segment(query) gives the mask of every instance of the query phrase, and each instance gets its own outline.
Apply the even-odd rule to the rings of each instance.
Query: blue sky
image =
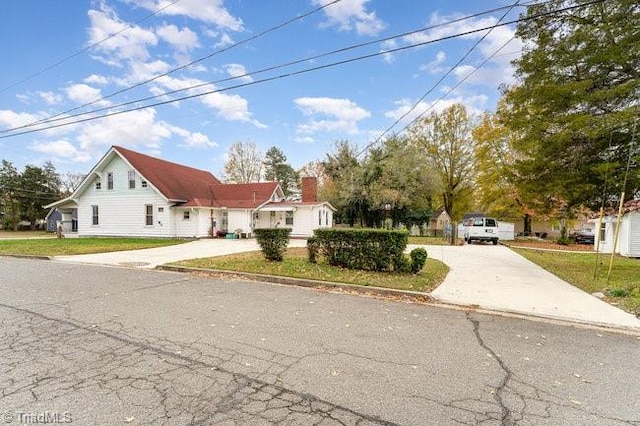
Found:
[[[519,56],[522,45],[514,36],[514,25],[494,28],[459,67],[452,68],[486,31],[264,82],[260,80],[406,46],[493,25],[509,10],[504,22],[515,19],[525,8],[505,9],[448,24],[452,20],[512,4],[501,0],[470,1],[458,0],[343,0],[327,5],[331,0],[105,0],[101,1],[9,0],[3,2],[3,23],[0,27],[0,132],[0,151],[0,157],[19,167],[51,160],[59,172],[87,172],[111,145],[117,145],[213,172],[220,177],[228,147],[236,141],[253,141],[263,152],[275,145],[281,149],[295,168],[324,157],[338,140],[348,140],[362,148],[379,136],[433,87],[432,92],[392,130],[399,131],[417,114],[442,108],[461,101],[474,113],[494,109],[500,85],[514,83],[511,61]],[[118,104],[132,101],[128,108],[146,105],[140,99],[158,95],[152,103],[205,92],[214,92],[204,96],[23,135],[5,131],[60,114],[90,113],[72,121],[123,109]],[[207,59],[127,91],[131,86],[210,55]],[[338,49],[371,42],[368,46],[314,59],[309,58]],[[324,6],[317,12],[260,36],[264,31]],[[445,25],[386,41],[378,40],[439,24]],[[300,60],[298,64],[254,75],[246,74]],[[165,92],[202,85],[170,96]],[[434,89],[435,83],[451,68],[452,72]],[[91,105],[73,112],[68,111],[94,101]],[[102,100],[119,90],[123,93]],[[245,87],[229,88],[249,82]]]

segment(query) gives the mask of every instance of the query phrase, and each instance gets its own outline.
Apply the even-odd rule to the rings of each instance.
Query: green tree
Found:
[[[31,229],[35,229],[38,220],[44,219],[46,212],[43,206],[51,203],[60,198],[59,185],[60,181],[53,165],[48,162],[42,168],[36,166],[26,165],[24,170],[19,179],[19,189],[17,192],[17,197],[20,201],[22,209],[22,214],[31,224]]]
[[[434,112],[416,121],[408,130],[409,139],[413,147],[420,151],[427,161],[427,166],[432,168],[437,177],[437,191],[441,197],[443,208],[454,221],[460,220],[466,211],[471,207],[475,178],[475,144],[472,137],[473,122],[464,105],[460,104],[455,104],[440,112]]]
[[[281,150],[274,146],[270,148],[267,152],[263,163],[264,167],[264,176],[266,181],[278,181],[286,197],[297,191],[299,178],[298,174],[287,162],[287,157]]]
[[[20,186],[20,174],[13,164],[7,160],[2,160],[0,171],[0,218],[4,227],[16,230],[21,219],[21,206],[16,194]]]
[[[224,167],[225,181],[232,183],[244,183],[261,182],[263,173],[263,155],[258,149],[255,143],[247,141],[248,142],[236,142],[229,147],[228,158]]]
[[[555,0],[528,6],[527,17],[547,12],[551,14],[519,23],[516,34],[524,41],[524,54],[515,63],[518,82],[504,92],[505,108],[501,118],[507,128],[518,135],[514,145],[521,156],[516,162],[519,190],[550,211],[569,212],[583,204],[594,207],[611,197],[603,189],[618,194],[624,190],[630,198],[640,191],[640,173],[630,173],[626,188],[621,188],[628,158],[632,158],[631,169],[637,171],[639,150],[633,146],[633,125],[640,111],[638,100],[640,93],[640,35],[638,28],[640,13],[637,0],[608,0],[561,12],[553,12],[563,7],[587,3],[581,0]]]

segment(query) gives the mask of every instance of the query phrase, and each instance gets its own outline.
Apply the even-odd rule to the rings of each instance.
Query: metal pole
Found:
[[[608,272],[607,277],[607,284],[609,284],[610,277],[612,269],[614,257],[615,257],[615,251],[617,246],[620,229],[620,225],[622,216],[622,212],[624,203],[624,196],[625,194],[623,190],[620,200],[616,224],[616,228],[614,236],[614,241],[610,260]]]

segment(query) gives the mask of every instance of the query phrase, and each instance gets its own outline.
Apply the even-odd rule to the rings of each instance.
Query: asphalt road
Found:
[[[640,337],[437,307],[260,283],[218,280],[171,273],[18,259],[0,258],[0,424],[38,423],[41,418],[82,425],[152,424],[157,425],[215,424],[226,425],[446,425],[455,424],[512,425],[640,425]]]

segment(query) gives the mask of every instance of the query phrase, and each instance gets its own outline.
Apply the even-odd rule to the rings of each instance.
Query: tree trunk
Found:
[[[530,215],[529,214],[525,214],[524,217],[524,235],[527,236],[528,236],[532,234],[532,219]]]

